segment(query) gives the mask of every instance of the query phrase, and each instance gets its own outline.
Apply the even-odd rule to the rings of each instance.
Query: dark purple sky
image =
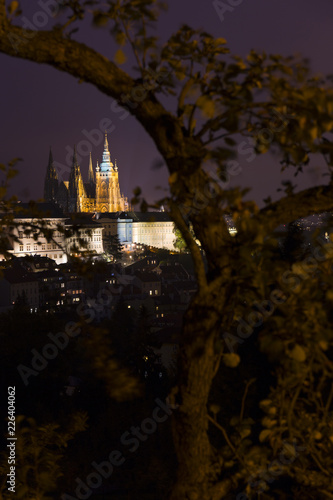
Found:
[[[52,145],[54,159],[60,164],[68,167],[68,149],[86,139],[83,130],[98,129],[101,121],[106,118],[111,119],[115,128],[109,136],[111,159],[117,158],[121,190],[131,199],[133,188],[140,185],[150,201],[160,198],[162,193],[154,190],[156,185],[167,186],[167,169],[152,170],[152,165],[159,156],[150,138],[137,122],[130,116],[123,120],[110,109],[111,100],[88,84],[79,84],[74,78],[49,67],[1,55],[1,109],[0,162],[4,163],[14,157],[21,157],[20,174],[13,182],[13,188],[22,200],[42,197],[49,146]],[[268,0],[244,0],[231,12],[227,12],[222,23],[211,1],[203,0],[170,0],[168,12],[160,19],[159,32],[163,40],[183,23],[208,31],[217,36],[226,38],[231,51],[236,54],[245,55],[253,48],[271,53],[281,53],[285,55],[300,53],[310,58],[314,72],[333,73],[331,50],[333,46],[333,0]],[[242,167],[242,173],[234,179],[233,184],[252,187],[251,196],[259,202],[269,194],[275,197],[281,178],[278,167],[266,155],[248,164],[244,157],[239,160]],[[79,40],[87,40],[109,58],[113,58],[116,48],[105,30],[92,30],[83,26],[78,36]],[[312,165],[297,183],[301,187],[323,182],[320,166]],[[41,8],[37,1],[32,4],[25,0],[21,3],[30,5],[23,13],[30,21]],[[92,148],[93,164],[101,160],[103,144]],[[81,165],[82,174],[86,177],[88,166],[88,156],[82,156]]]

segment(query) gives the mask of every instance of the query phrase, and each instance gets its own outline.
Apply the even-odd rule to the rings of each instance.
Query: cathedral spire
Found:
[[[73,156],[73,160],[72,167],[73,169],[78,166],[77,158],[76,145],[74,145]]]
[[[100,168],[102,172],[111,172],[113,169],[113,164],[110,159],[110,155],[108,142],[106,130],[105,132],[104,151],[103,150],[102,161],[100,165]]]
[[[105,130],[105,135],[104,148],[104,152],[109,152],[109,149],[107,136],[107,132]]]
[[[49,156],[48,168],[49,168],[53,167],[53,160],[52,149],[50,145]]]
[[[92,163],[92,158],[91,153],[90,151],[89,163],[88,178],[88,183],[89,181],[92,185],[94,182],[94,175]]]
[[[50,147],[48,164],[46,174],[44,185],[44,197],[46,201],[51,201],[55,199],[58,189],[58,178],[56,170],[54,166],[52,151]]]

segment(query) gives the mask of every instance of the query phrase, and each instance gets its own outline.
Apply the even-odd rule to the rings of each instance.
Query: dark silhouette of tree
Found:
[[[103,238],[104,251],[108,254],[112,255],[112,256],[115,261],[120,261],[123,257],[123,246],[120,241],[119,238],[118,234],[114,235],[108,235]]]
[[[281,247],[283,258],[290,263],[300,260],[304,257],[306,251],[305,246],[306,245],[304,231],[299,222],[295,221],[289,224],[288,224],[285,236],[282,241]]]

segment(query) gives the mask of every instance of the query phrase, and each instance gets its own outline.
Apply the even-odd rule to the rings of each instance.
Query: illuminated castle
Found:
[[[112,212],[125,211],[130,209],[127,199],[120,193],[117,163],[113,164],[110,159],[110,154],[108,145],[107,134],[105,134],[103,157],[102,162],[96,166],[95,175],[93,170],[91,154],[90,155],[88,177],[88,182],[83,181],[80,168],[77,161],[76,148],[74,150],[73,161],[69,177],[69,181],[59,181],[53,161],[52,152],[50,151],[49,161],[46,174],[44,186],[44,198],[46,202],[54,201],[60,205],[65,212]]]

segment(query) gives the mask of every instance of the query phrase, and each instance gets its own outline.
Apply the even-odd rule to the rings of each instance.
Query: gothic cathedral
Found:
[[[118,176],[118,167],[111,162],[109,149],[108,145],[107,134],[105,134],[104,148],[102,162],[96,165],[95,176],[92,165],[91,153],[90,155],[88,177],[88,182],[83,182],[80,167],[77,161],[76,149],[74,149],[73,161],[69,177],[69,181],[59,181],[56,170],[54,166],[52,154],[50,150],[49,162],[45,179],[44,190],[44,197],[46,201],[54,201],[60,205],[65,212],[111,212],[126,211],[130,209],[127,199],[120,192]]]

